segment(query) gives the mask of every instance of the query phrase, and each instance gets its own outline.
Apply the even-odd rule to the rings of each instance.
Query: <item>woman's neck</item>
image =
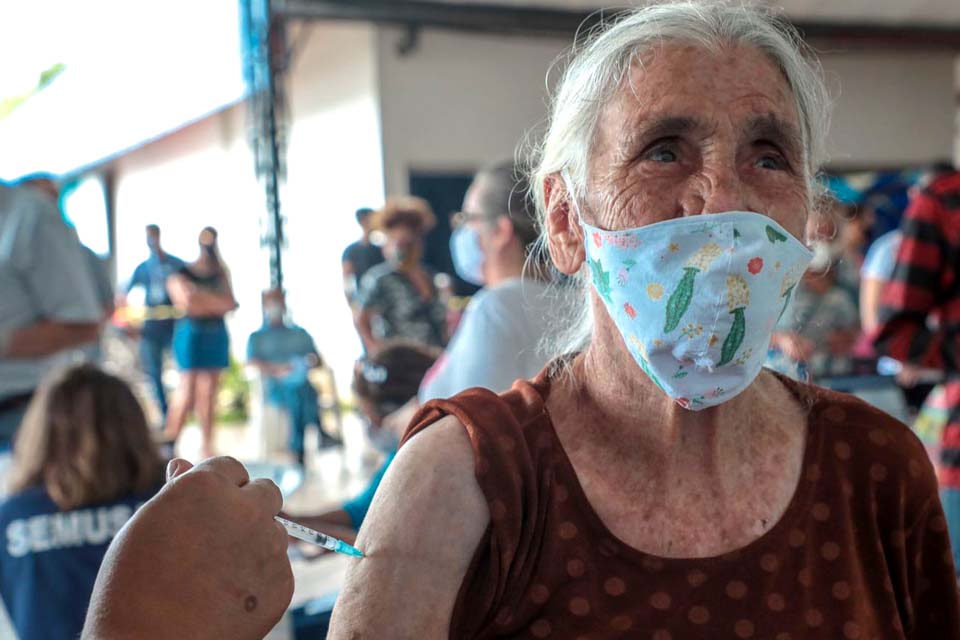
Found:
[[[492,256],[484,266],[484,274],[485,286],[490,287],[495,287],[509,280],[521,278],[524,274],[525,258],[521,249],[514,251],[509,251],[499,256]]]
[[[489,275],[485,275],[484,282],[486,287],[490,288],[498,286],[507,281],[520,278],[523,274],[523,269],[522,264],[518,266],[513,265],[500,267],[495,267],[488,270]]]
[[[602,433],[597,433],[599,438],[636,443],[641,451],[662,453],[668,459],[680,449],[691,452],[704,461],[722,459],[722,449],[747,437],[756,421],[747,418],[774,410],[776,402],[784,403],[784,394],[788,393],[775,378],[764,376],[758,379],[743,393],[723,404],[698,411],[685,410],[657,387],[640,368],[627,349],[617,329],[602,313],[597,313],[598,321],[591,344],[573,364],[579,402],[593,413],[590,428]]]

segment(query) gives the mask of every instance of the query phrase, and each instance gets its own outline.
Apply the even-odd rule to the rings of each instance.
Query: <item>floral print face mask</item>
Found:
[[[794,290],[813,255],[801,242],[773,220],[761,214],[749,212],[728,212],[673,219],[637,228],[615,231],[602,230],[583,222],[587,260],[593,285],[638,365],[655,384],[686,410],[699,410],[726,402],[746,389],[758,375],[766,357],[773,328],[789,304]]]

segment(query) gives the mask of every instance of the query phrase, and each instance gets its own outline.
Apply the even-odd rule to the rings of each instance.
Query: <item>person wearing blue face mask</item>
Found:
[[[479,171],[464,198],[463,211],[457,214],[450,244],[454,265],[459,276],[468,282],[483,287],[471,300],[460,324],[443,355],[427,375],[418,395],[419,402],[449,397],[472,387],[482,387],[497,392],[507,391],[515,380],[533,377],[549,359],[541,343],[547,332],[557,299],[549,293],[550,273],[544,262],[544,256],[537,248],[538,233],[535,210],[523,169],[511,161],[491,166]]]
[[[167,279],[185,266],[185,262],[179,258],[165,252],[161,244],[161,232],[159,226],[152,224],[146,226],[146,241],[150,254],[149,258],[138,265],[126,288],[127,295],[136,287],[143,287],[145,295],[146,316],[140,332],[140,364],[151,383],[155,399],[165,420],[168,408],[167,394],[163,384],[163,366],[165,355],[171,349],[176,313],[166,287]]]

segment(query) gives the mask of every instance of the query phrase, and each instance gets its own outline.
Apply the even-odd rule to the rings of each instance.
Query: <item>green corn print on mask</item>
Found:
[[[585,233],[586,253],[591,282],[641,370],[660,388],[685,409],[697,410],[723,403],[745,390],[760,372],[768,350],[772,330],[789,303],[794,289],[810,262],[813,254],[797,239],[770,218],[753,212],[727,212],[674,219],[638,228],[615,231],[602,230],[580,221]]]

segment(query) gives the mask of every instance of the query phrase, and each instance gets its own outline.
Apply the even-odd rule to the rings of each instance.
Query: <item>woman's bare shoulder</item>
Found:
[[[365,558],[355,561],[349,572],[331,623],[330,638],[421,637],[445,637],[459,589],[475,552],[489,524],[489,510],[474,474],[473,450],[465,429],[457,418],[448,416],[441,419],[412,438],[403,446],[385,475],[358,536],[357,545],[365,554]]]

